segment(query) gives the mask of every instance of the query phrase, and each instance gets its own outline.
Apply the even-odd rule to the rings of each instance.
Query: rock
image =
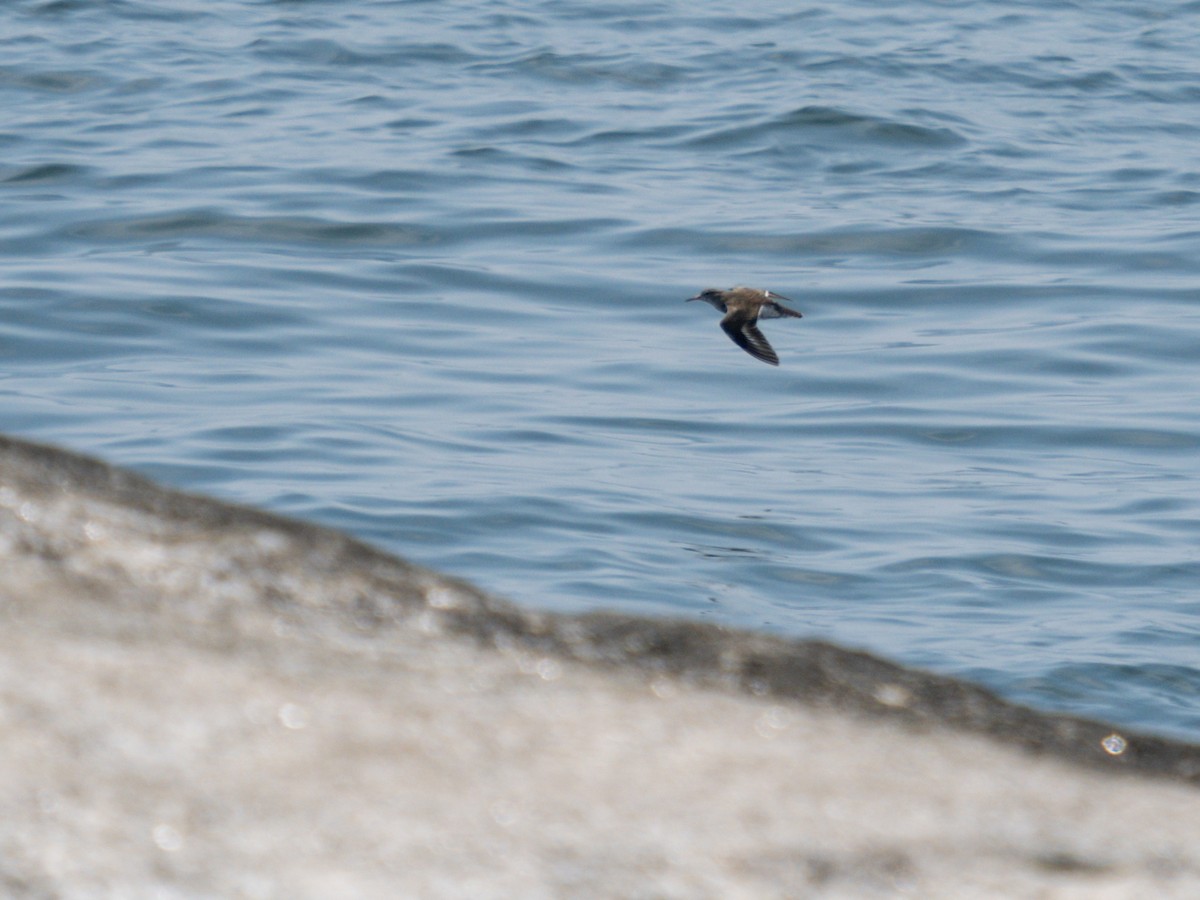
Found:
[[[727,897],[1200,896],[1200,749],[1078,718],[1039,714],[960,681],[906,669],[857,651],[686,622],[604,614],[569,616],[528,611],[319,527],[162,488],[139,476],[52,448],[0,437],[0,717],[4,738],[0,772],[0,891],[12,897]]]

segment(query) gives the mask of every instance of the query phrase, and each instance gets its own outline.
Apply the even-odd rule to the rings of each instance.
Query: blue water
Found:
[[[1168,2],[840,2],[836,4],[494,0],[440,2],[21,1],[0,9],[0,430],[101,455],[175,485],[323,522],[532,606],[681,615],[845,643],[986,684],[1019,701],[1200,741],[1200,3]],[[792,298],[806,316],[763,324],[783,363],[766,367],[727,340],[711,307],[681,302],[705,286],[760,285]]]

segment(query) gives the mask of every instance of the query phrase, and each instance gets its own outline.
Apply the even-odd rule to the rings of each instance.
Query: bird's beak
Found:
[[[693,296],[686,299],[685,302],[689,302],[699,300],[701,299],[701,295],[697,295]]]

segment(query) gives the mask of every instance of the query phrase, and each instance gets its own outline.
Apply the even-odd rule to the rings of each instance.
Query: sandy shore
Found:
[[[0,765],[0,894],[15,897],[472,897],[947,897],[1200,897],[1200,749],[1079,719],[1036,714],[975,687],[821,643],[789,641],[694,624],[606,615],[567,617],[528,612],[324,529],[156,487],[142,478],[60,451],[0,438],[0,718],[5,739]]]

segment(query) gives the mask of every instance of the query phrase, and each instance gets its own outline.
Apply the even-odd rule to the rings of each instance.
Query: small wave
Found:
[[[66,180],[83,175],[89,171],[88,167],[78,165],[59,163],[46,163],[27,167],[0,178],[2,182],[11,184],[26,183],[35,183]]]
[[[977,229],[945,227],[875,228],[856,227],[821,231],[773,232],[724,231],[711,228],[662,228],[640,229],[626,233],[622,239],[623,246],[651,248],[706,255],[751,251],[809,256],[864,256],[943,257],[952,253],[955,257],[972,256],[994,259],[1015,256],[1020,242],[1019,237]]]
[[[351,243],[395,245],[433,243],[440,241],[440,235],[434,230],[415,225],[378,222],[340,222],[308,217],[240,216],[203,208],[164,214],[95,220],[72,225],[66,231],[67,236],[79,240],[109,243],[143,239],[165,240],[204,239],[235,242],[250,241],[272,244],[318,243],[323,244]]]
[[[251,46],[260,58],[332,67],[410,67],[415,64],[464,65],[476,60],[472,53],[458,46],[444,42],[388,44],[384,50],[367,47],[350,47],[343,43],[326,38],[278,42],[262,39],[253,42]]]
[[[854,113],[827,106],[806,106],[753,124],[740,124],[711,131],[688,142],[694,146],[740,147],[759,143],[765,138],[786,139],[825,144],[835,140],[842,147],[857,144],[883,145],[894,148],[943,148],[964,145],[967,139],[947,126],[931,126],[893,118]]]
[[[683,81],[687,76],[687,69],[675,64],[658,62],[626,53],[612,54],[562,54],[546,48],[539,48],[531,52],[524,52],[511,58],[478,63],[470,68],[474,72],[496,77],[530,76],[537,79],[564,84],[593,84],[598,82],[642,89],[662,89]]]

